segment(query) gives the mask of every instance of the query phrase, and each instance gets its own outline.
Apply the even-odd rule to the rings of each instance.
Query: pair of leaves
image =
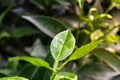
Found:
[[[103,40],[97,40],[99,41],[92,42],[79,48],[71,55],[71,54],[73,50],[75,45],[75,41],[74,37],[71,32],[67,30],[68,31],[61,32],[60,34],[56,35],[56,36],[53,40],[51,44],[51,48],[50,46],[51,50],[51,53],[54,59],[58,61],[64,60],[66,58],[70,55],[72,56],[69,57],[69,61],[78,59],[78,58],[82,57],[92,50],[97,47],[97,45]]]

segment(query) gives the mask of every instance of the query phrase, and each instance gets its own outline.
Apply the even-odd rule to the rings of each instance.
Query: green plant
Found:
[[[73,52],[75,45],[75,41],[74,37],[70,31],[66,30],[67,31],[64,31],[56,35],[52,41],[51,44],[50,48],[52,56],[53,56],[54,62],[53,67],[50,66],[49,63],[41,59],[33,57],[14,57],[9,59],[10,61],[13,60],[23,60],[28,62],[36,66],[40,67],[44,67],[52,71],[52,76],[51,74],[50,80],[59,80],[64,79],[73,80],[77,80],[77,75],[74,74],[76,73],[64,72],[60,72],[60,71],[67,63],[71,61],[76,60],[84,56],[95,48],[96,48],[99,43],[100,45],[100,43],[102,40],[95,41],[85,45],[77,49]],[[61,65],[60,62],[63,62]]]
[[[72,72],[78,75],[78,80],[86,80],[86,76],[88,78],[99,79],[103,80],[103,78],[110,80],[115,76],[119,75],[120,74],[120,70],[119,68],[120,64],[119,55],[118,56],[120,50],[118,46],[116,50],[116,45],[119,45],[120,38],[119,29],[120,24],[119,17],[119,12],[120,0],[64,0],[22,0],[18,1],[14,0],[0,0],[0,28],[1,26],[0,33],[0,65],[0,77],[13,76],[18,76],[25,77],[31,80],[46,80],[50,79],[50,76],[58,73],[55,77],[60,78],[61,74],[67,75],[66,76],[71,74],[65,72]],[[50,43],[52,39],[56,34],[65,30],[69,29],[73,34],[75,38],[75,47],[73,52],[71,54],[70,51],[67,55],[62,58],[58,55],[53,55],[53,50],[51,50],[51,55],[49,49]],[[8,62],[7,59],[8,58],[14,56],[30,56],[39,57],[45,60],[45,62],[42,59],[42,63],[45,63],[47,68],[49,69],[43,68],[46,67],[42,65],[39,68],[37,64],[33,64],[37,66],[34,66],[28,63],[15,61]],[[103,41],[100,46],[99,46],[92,51],[84,56],[82,55],[81,54],[84,53],[84,49],[80,50],[80,55],[74,55],[79,57],[79,59],[77,58],[69,62],[70,57],[71,57],[74,52],[79,53],[78,49],[83,46],[89,43],[97,41],[97,40],[102,39],[103,39]],[[59,69],[60,69],[60,72],[64,72],[63,73],[59,73]],[[22,65],[24,67],[19,67]],[[88,1],[92,1],[92,3],[90,2]],[[41,60],[40,58],[38,62]],[[34,62],[29,61],[32,63]],[[56,73],[57,68],[58,70]],[[63,65],[66,64],[66,66]],[[74,74],[71,75],[74,76]]]

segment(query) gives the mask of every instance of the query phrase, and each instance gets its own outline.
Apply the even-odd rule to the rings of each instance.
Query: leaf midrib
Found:
[[[59,57],[62,55],[60,53],[62,52],[66,41],[68,37],[68,32],[70,31],[67,31],[67,35],[66,36],[62,47],[59,53],[58,54],[57,59],[59,62]]]

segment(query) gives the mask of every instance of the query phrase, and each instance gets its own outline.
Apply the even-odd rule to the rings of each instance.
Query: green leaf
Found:
[[[29,80],[27,79],[22,77],[18,77],[17,76],[13,77],[8,77],[0,78],[0,80]]]
[[[62,24],[58,21],[50,17],[42,16],[23,16],[23,18],[29,21],[35,25],[35,26],[46,34],[51,37],[53,37],[58,33],[64,30],[65,30],[65,28],[63,24]]]
[[[60,79],[64,80],[62,79],[67,80],[77,80],[77,76],[73,73],[64,72],[60,72],[58,73],[57,73],[54,79],[55,80],[62,80]]]
[[[24,68],[24,66],[19,68],[22,68],[18,71],[20,71],[18,75],[21,76],[23,76],[31,80],[49,80],[52,73],[51,70],[47,69],[43,67],[37,67],[30,64],[27,64]],[[54,61],[52,55],[49,53],[46,58],[45,60],[49,63],[50,63],[50,66],[52,66]],[[19,65],[22,66],[22,65],[23,64]]]
[[[45,61],[39,58],[29,57],[12,57],[14,58],[9,58],[10,62],[12,60],[23,60],[28,62],[35,66],[48,68],[48,69],[52,70],[49,64]]]
[[[114,69],[115,71],[120,72],[120,61],[117,56],[113,54],[106,50],[102,49],[96,49],[91,52],[93,53],[98,57],[107,63],[110,67]]]
[[[50,48],[52,56],[53,56],[54,60],[59,61],[63,60],[69,56],[69,54],[70,56],[74,48],[75,44],[75,39],[71,32],[67,30],[65,31],[64,31],[56,35],[52,41],[51,44]]]
[[[85,45],[79,48],[70,56],[68,60],[69,60],[69,61],[78,59],[84,56],[98,46],[102,41],[103,40],[97,40],[99,41],[95,41]]]

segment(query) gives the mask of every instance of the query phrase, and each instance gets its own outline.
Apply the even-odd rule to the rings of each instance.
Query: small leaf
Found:
[[[98,46],[102,41],[103,40],[97,40],[99,41],[95,41],[85,45],[79,48],[70,56],[68,60],[69,60],[69,61],[78,59],[84,56]]]
[[[58,21],[50,17],[40,16],[23,16],[23,18],[29,21],[35,25],[35,26],[46,34],[51,37],[53,37],[58,33],[64,30],[65,30],[65,28],[63,24],[62,24]]]
[[[12,60],[23,60],[28,62],[35,66],[48,68],[48,69],[52,70],[49,64],[45,61],[39,58],[29,57],[12,57],[14,58],[9,58],[10,62]]]
[[[54,79],[55,80],[59,80],[64,79],[67,80],[65,79],[70,80],[77,80],[77,76],[73,73],[64,72],[60,72],[57,74],[56,75]]]
[[[28,79],[21,77],[13,76],[15,77],[6,77],[0,78],[0,80],[28,80]]]
[[[96,49],[91,52],[92,53],[93,53],[98,57],[104,61],[111,67],[118,72],[120,72],[120,61],[117,56],[113,54],[106,50],[102,49]]]
[[[69,56],[69,54],[70,56],[74,48],[75,44],[75,39],[71,32],[67,30],[65,31],[64,31],[56,35],[54,39],[52,40],[50,48],[52,56],[53,56],[54,60],[59,61],[63,60]]]

